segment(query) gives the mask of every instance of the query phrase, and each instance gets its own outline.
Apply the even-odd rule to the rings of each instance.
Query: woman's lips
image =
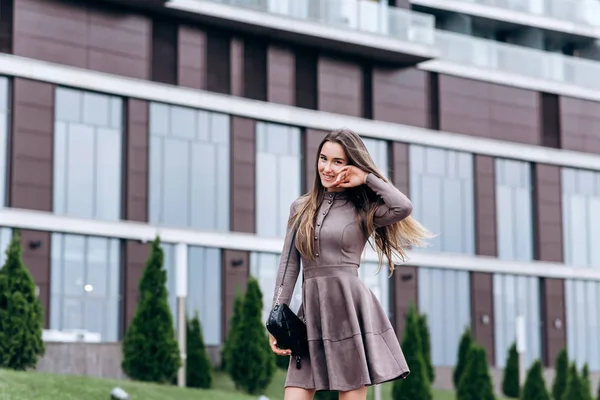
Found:
[[[322,174],[322,178],[326,181],[331,181],[335,180],[335,176],[334,175],[330,175]]]

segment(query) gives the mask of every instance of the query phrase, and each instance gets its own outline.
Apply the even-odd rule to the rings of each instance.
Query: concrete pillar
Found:
[[[182,363],[178,373],[177,383],[179,387],[186,387],[186,360],[187,356],[186,345],[186,317],[187,283],[188,279],[187,275],[188,267],[188,248],[186,244],[180,243],[176,245],[175,260],[175,273],[176,283],[177,335]]]

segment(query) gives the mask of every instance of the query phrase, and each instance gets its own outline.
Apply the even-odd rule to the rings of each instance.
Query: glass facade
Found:
[[[197,310],[201,324],[205,345],[221,345],[221,317],[222,308],[221,304],[222,280],[222,258],[220,249],[195,246],[188,246],[187,294],[186,309],[188,317],[192,318]],[[176,279],[175,275],[176,271],[175,248],[174,244],[162,243],[164,254],[164,266],[167,273],[167,282],[168,300],[175,327],[177,326]]]
[[[378,169],[382,172],[384,176],[389,177],[389,159],[388,142],[384,140],[375,139],[369,138],[363,138],[363,141],[369,152]]]
[[[291,204],[301,195],[302,161],[301,136],[298,128],[275,124],[258,122],[256,126],[256,231],[259,236],[283,237],[285,233]]]
[[[10,111],[9,80],[5,77],[0,77],[0,206],[4,206],[7,205],[7,181],[8,175],[7,167],[9,154],[7,150],[8,146]]]
[[[496,191],[496,201],[498,258],[509,260],[531,261],[533,257],[533,236],[531,168],[529,163],[520,161],[497,159],[495,163]],[[499,274],[493,274],[494,300],[495,355],[496,365],[502,369],[505,365],[508,350],[516,338],[516,316],[524,315],[527,335],[526,342],[526,362],[528,366],[536,359],[541,359],[541,328],[539,278],[527,276]]]
[[[224,231],[230,230],[230,120],[228,115],[196,110],[184,107],[153,103],[150,106],[150,152],[149,173],[150,177],[149,190],[149,222],[168,226],[187,227],[201,230]]]
[[[583,268],[597,268],[600,264],[600,252],[598,244],[600,237],[600,173],[588,171],[563,168],[561,178],[562,186],[563,232],[565,263],[572,266]],[[567,349],[571,357],[580,366],[587,362],[592,371],[600,369],[600,339],[596,333],[600,326],[599,316],[600,312],[600,282],[568,279],[565,282],[565,298],[567,337]]]
[[[55,93],[54,171],[53,208],[55,213],[74,217],[110,220],[118,220],[121,216],[122,166],[123,122],[123,100],[118,97],[58,87]]]
[[[425,250],[470,254],[474,254],[475,249],[473,181],[473,159],[471,154],[420,146],[411,145],[409,149],[410,179],[410,194],[414,207],[414,217],[434,233],[439,234]],[[434,268],[419,268],[418,291],[418,302],[420,312],[427,314],[430,326],[432,347],[432,362],[436,365],[454,365],[460,338],[466,326],[470,326],[470,283],[468,271],[450,270]]]
[[[281,283],[276,281],[277,273],[281,254],[253,252],[250,256],[250,274],[258,280],[263,297],[263,302],[262,321],[266,321],[271,308],[275,286]],[[293,311],[297,312],[302,301],[302,294],[301,290],[302,280],[302,272],[298,277],[289,306]]]
[[[121,307],[120,282],[121,278],[120,267],[120,244],[118,239],[111,239],[68,234],[53,233],[51,238],[50,315],[50,329],[61,330],[83,330],[101,334],[101,341],[112,342],[119,340]]]

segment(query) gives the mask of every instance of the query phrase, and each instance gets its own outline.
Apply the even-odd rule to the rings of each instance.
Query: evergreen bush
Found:
[[[262,296],[258,282],[254,277],[250,277],[248,281],[242,316],[237,332],[232,332],[233,338],[231,352],[236,356],[228,358],[227,363],[230,375],[236,386],[250,394],[257,394],[265,389],[270,382],[275,372],[275,359],[269,344],[265,325],[261,318],[263,305]]]
[[[542,365],[540,360],[536,360],[527,372],[526,379],[521,394],[521,400],[550,400],[550,396],[547,390],[544,378]]]
[[[395,380],[393,384],[392,395],[392,400],[432,400],[433,396],[427,373],[425,362],[423,357],[419,326],[418,316],[415,307],[411,304],[406,319],[405,329],[401,346],[408,365],[410,369],[410,373],[406,379]]]
[[[188,319],[186,325],[187,329],[186,336],[186,351],[187,355],[186,362],[186,386],[190,387],[207,389],[211,387],[213,378],[212,373],[212,366],[204,342],[200,320],[197,311],[192,319]]]
[[[555,377],[552,388],[552,398],[555,400],[562,400],[567,385],[568,369],[568,354],[566,348],[563,348],[558,354],[555,361]]]
[[[505,396],[509,398],[519,398],[520,387],[519,382],[519,359],[515,341],[508,350],[508,354],[502,382],[502,391]]]
[[[419,326],[422,349],[423,356],[426,367],[428,378],[431,384],[435,381],[435,371],[434,367],[432,363],[431,346],[430,331],[428,325],[427,317],[424,313],[419,316]]]
[[[589,367],[587,362],[586,362],[583,367],[582,371],[581,380],[585,396],[583,400],[593,400],[592,390],[590,377],[589,372]]]
[[[600,400],[600,384],[599,384],[597,389],[596,400]]]
[[[173,319],[168,303],[168,298],[166,286],[166,272],[163,267],[164,255],[158,236],[152,243],[150,255],[138,286],[139,294],[139,301],[132,321],[124,336],[122,347],[123,357],[122,365],[123,371],[132,379],[160,383],[169,383],[174,381],[181,364],[179,348],[175,335]]]
[[[460,343],[458,348],[457,363],[453,372],[453,381],[455,389],[458,389],[459,385],[462,375],[467,363],[467,359],[469,351],[474,342],[470,327],[466,327],[461,337]]]
[[[276,359],[276,365],[279,369],[286,370],[288,369],[290,358],[289,356],[282,356],[276,355],[274,352]]]
[[[229,330],[222,351],[221,369],[228,372],[228,361],[232,356],[232,351],[233,345],[236,341],[235,334],[239,333],[243,310],[244,297],[238,287],[236,289],[233,308],[233,313],[230,319]]]
[[[563,394],[562,400],[585,400],[585,391],[582,382],[581,378],[579,377],[576,365],[573,362],[568,369],[568,374],[566,390]]]
[[[489,372],[487,357],[485,349],[478,345],[473,344],[467,354],[467,363],[463,373],[460,379],[459,386],[457,392],[457,400],[495,400],[493,385],[491,376]]]
[[[16,370],[26,370],[30,368],[35,368],[39,359],[45,352],[45,347],[42,337],[44,318],[44,310],[40,300],[36,294],[36,286],[32,276],[22,260],[22,249],[20,239],[20,231],[14,228],[9,246],[6,250],[6,261],[0,272],[0,368],[6,368]]]
[[[339,392],[335,391],[318,391],[320,392],[316,392],[314,399],[315,400],[338,400],[339,398]]]

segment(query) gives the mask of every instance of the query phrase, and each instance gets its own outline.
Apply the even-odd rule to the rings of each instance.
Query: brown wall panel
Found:
[[[9,197],[9,205],[13,207],[45,211],[52,211],[53,149],[54,109],[54,86],[46,83],[14,78],[13,97],[12,134],[10,155],[11,159]]]
[[[535,239],[535,258],[542,261],[557,262],[563,262],[562,224],[560,167],[540,164],[535,164],[534,172],[535,191],[534,195]],[[566,331],[564,285],[564,280],[544,278],[541,281],[541,295],[543,326],[543,353],[545,364],[549,366],[553,365],[556,355],[566,344]],[[554,323],[557,319],[561,321],[561,325],[557,328]]]
[[[254,233],[256,228],[255,219],[255,121],[250,119],[233,116],[231,123],[231,180],[231,229],[237,232]]]
[[[409,147],[407,144],[396,142],[392,142],[392,161],[391,163],[392,167],[391,176],[393,184],[401,191],[409,197]]]
[[[569,150],[596,153],[600,153],[600,132],[597,130],[600,125],[600,102],[597,102],[560,96],[559,100],[560,130],[560,136],[562,148]]]
[[[475,184],[476,231],[476,255],[497,256],[496,211],[495,172],[495,167],[494,158],[480,155],[476,155],[474,160]]]
[[[395,269],[394,274],[390,281],[392,305],[392,321],[396,334],[399,339],[403,338],[406,316],[411,304],[418,308],[418,267],[403,265],[398,265]],[[387,270],[382,268],[381,273],[387,273]]]
[[[206,35],[204,31],[191,27],[180,25],[178,35],[178,85],[197,89],[206,89]]]
[[[21,230],[21,240],[23,252],[22,257],[23,262],[30,272],[36,284],[39,288],[39,295],[44,311],[44,327],[49,328],[50,314],[50,281],[51,233],[47,232],[26,230]],[[38,240],[42,246],[32,249],[29,245],[30,242],[37,242]]]
[[[303,188],[303,193],[312,190],[314,181],[315,167],[318,147],[322,141],[329,132],[325,131],[311,129],[307,129],[305,135],[305,155],[304,159],[305,167],[305,188]]]
[[[325,56],[320,56],[318,62],[318,106],[319,110],[340,114],[344,114],[352,116],[361,117],[363,110],[363,84],[362,80],[363,76],[361,66],[357,63],[342,59]]]
[[[490,138],[536,145],[541,143],[539,110],[540,106],[540,96],[537,92],[445,75],[439,75],[439,100],[440,130]]]
[[[429,84],[429,73],[415,68],[400,69],[381,67],[375,67],[372,72],[373,108],[373,119],[383,121],[428,128],[430,119]]]
[[[233,309],[236,292],[238,289],[241,294],[245,294],[249,273],[249,253],[244,251],[227,250],[223,250],[222,259],[223,260],[222,271],[223,315],[222,320],[222,339],[225,340],[229,331],[229,323],[233,313]]]
[[[139,281],[145,268],[147,259],[150,253],[150,244],[132,240],[125,241],[124,262],[125,267],[123,280],[124,284],[124,311],[123,332],[127,329],[133,318],[139,299],[139,293],[138,289]]]
[[[36,0],[15,0],[14,11],[14,54],[22,56],[136,78],[147,79],[150,73],[151,23],[149,19],[143,16],[114,9],[101,9],[76,3]]]
[[[129,99],[127,103],[127,134],[126,157],[127,161],[126,180],[125,218],[132,221],[145,222],[148,220],[148,172],[149,132],[148,128],[149,118],[149,106],[147,101],[135,99]]]
[[[267,62],[267,101],[293,106],[295,101],[295,57],[293,52],[288,48],[281,46],[272,45],[268,47]]]
[[[546,278],[541,279],[542,309],[543,328],[542,332],[543,338],[543,344],[542,355],[545,365],[549,367],[553,367],[558,354],[562,349],[566,347],[566,332],[565,297],[564,280],[560,279]]]
[[[12,103],[12,129],[10,143],[10,152],[9,206],[13,207],[44,211],[52,211],[53,159],[54,95],[54,86],[45,83],[15,78],[14,81]],[[21,237],[23,248],[23,261],[30,271],[34,280],[40,291],[39,296],[45,311],[44,326],[49,328],[50,292],[50,260],[51,236],[49,232],[22,230]],[[40,241],[41,246],[33,249],[28,244],[34,241]]]
[[[244,96],[244,89],[244,44],[242,40],[238,38],[234,38],[231,40],[230,57],[230,70],[231,90],[231,94],[235,96]]]
[[[493,287],[493,274],[480,272],[470,272],[471,308],[472,328],[475,341],[485,348],[488,356],[488,361],[492,366],[495,362],[494,329],[494,318]]]

